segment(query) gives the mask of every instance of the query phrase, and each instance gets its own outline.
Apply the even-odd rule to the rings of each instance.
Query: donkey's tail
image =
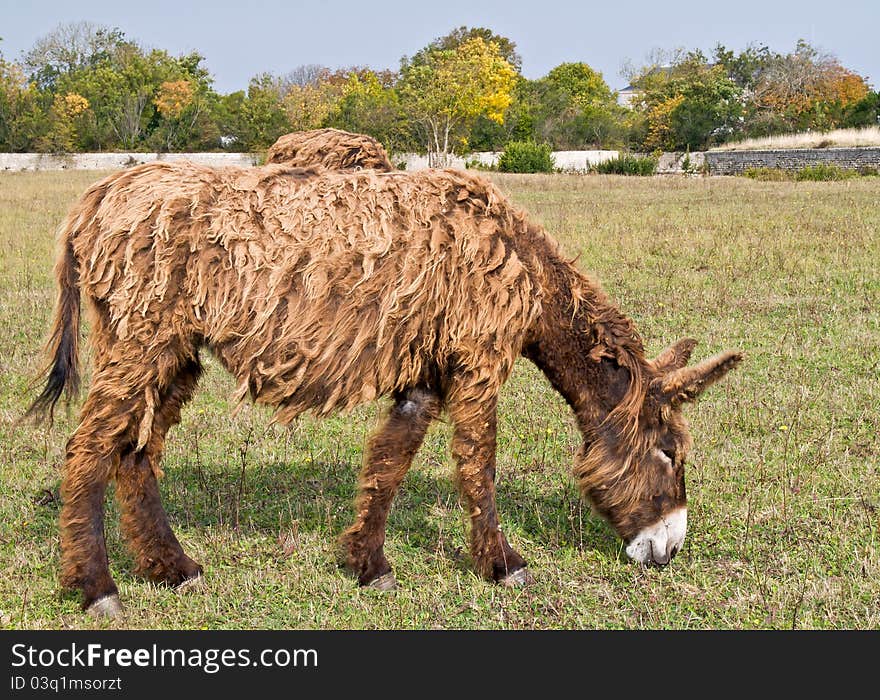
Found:
[[[53,419],[55,407],[62,394],[66,392],[68,400],[75,396],[79,388],[78,352],[80,316],[80,296],[78,264],[71,243],[72,221],[68,220],[59,235],[59,252],[54,270],[58,291],[52,328],[45,349],[49,362],[35,383],[45,376],[45,387],[29,408],[25,417],[31,417],[38,421],[48,418],[50,425]]]

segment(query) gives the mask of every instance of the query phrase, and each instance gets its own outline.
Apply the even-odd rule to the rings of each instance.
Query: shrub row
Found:
[[[852,171],[833,164],[818,164],[811,166],[807,166],[796,171],[788,171],[777,168],[760,167],[750,168],[742,172],[745,177],[761,181],[830,181],[843,180],[861,176],[875,176],[880,174],[879,168],[867,166]]]

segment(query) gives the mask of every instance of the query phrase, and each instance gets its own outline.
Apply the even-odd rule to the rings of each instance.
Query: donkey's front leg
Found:
[[[523,585],[530,581],[525,560],[508,543],[499,526],[495,498],[496,432],[496,415],[497,397],[487,401],[451,401],[447,407],[454,426],[452,452],[457,464],[457,478],[460,490],[466,500],[471,515],[471,552],[475,569],[486,578],[507,585]]]

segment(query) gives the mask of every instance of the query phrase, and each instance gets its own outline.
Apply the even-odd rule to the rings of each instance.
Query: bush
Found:
[[[783,181],[787,180],[804,181],[827,181],[842,180],[857,177],[864,174],[871,174],[871,168],[864,168],[857,171],[847,170],[833,164],[818,164],[811,166],[807,166],[797,171],[792,172],[777,168],[758,167],[746,169],[742,174],[752,179],[763,181]]]
[[[658,159],[650,156],[638,156],[625,154],[613,159],[605,161],[594,166],[592,169],[601,174],[610,174],[648,176],[655,174],[658,163]]]
[[[795,173],[795,180],[800,181],[822,181],[841,180],[857,176],[857,172],[845,170],[833,164],[819,164],[812,166],[808,166],[800,170]]]
[[[514,141],[507,144],[498,161],[498,171],[512,173],[524,173],[553,172],[555,168],[550,146],[546,144],[539,144],[529,141]]]
[[[498,170],[498,165],[489,165],[484,163],[475,157],[474,159],[465,160],[465,168],[469,170],[492,171]]]
[[[758,167],[752,167],[743,171],[742,175],[748,178],[761,181],[783,181],[791,179],[791,175],[784,170],[778,168]]]

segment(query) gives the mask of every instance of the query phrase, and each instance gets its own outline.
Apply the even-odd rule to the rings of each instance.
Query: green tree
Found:
[[[880,91],[876,91],[869,93],[862,99],[847,106],[843,121],[843,126],[850,127],[880,126]]]
[[[196,52],[175,57],[160,49],[147,50],[127,39],[121,31],[81,22],[59,27],[38,41],[26,55],[25,64],[32,81],[37,87],[40,101],[47,123],[42,143],[44,147],[56,149],[70,145],[79,150],[216,147],[219,136],[215,112],[219,98],[213,90],[210,74],[203,65],[203,57]],[[174,113],[159,111],[157,98],[164,84],[189,85],[190,94],[186,107]],[[70,94],[83,97],[89,108],[74,116],[67,115],[62,99]]]
[[[564,63],[552,69],[547,76],[533,83],[530,90],[530,112],[535,140],[551,143],[558,150],[593,148],[602,148],[619,144],[623,137],[623,126],[624,110],[617,105],[615,95],[604,80],[601,74],[584,63]]]
[[[738,54],[728,49],[721,44],[717,44],[713,53],[714,64],[723,66],[729,79],[740,88],[748,90],[753,90],[763,73],[774,59],[774,55],[766,45],[759,45],[751,44]]]
[[[304,85],[290,85],[286,89],[282,102],[287,115],[287,120],[293,130],[298,131],[314,129],[324,126],[335,111],[344,91],[344,83],[328,75],[318,81]]]
[[[39,89],[54,91],[57,81],[61,76],[99,65],[111,59],[115,51],[127,42],[124,34],[121,30],[84,21],[72,23],[61,24],[44,36],[39,38],[25,56],[23,66]]]
[[[516,73],[514,68],[503,58],[497,45],[477,37],[467,40],[454,50],[434,49],[426,52],[419,62],[404,63],[401,73],[400,94],[404,106],[419,131],[432,166],[445,165],[448,161],[448,155],[456,148],[467,147],[467,136],[477,117],[482,115],[493,121],[503,122],[505,110],[510,106]]]
[[[728,75],[724,64],[710,64],[701,52],[696,51],[679,58],[677,63],[659,68],[655,66],[648,68],[632,82],[642,92],[634,107],[640,116],[631,121],[643,136],[639,147],[645,150],[703,150],[728,138],[738,130],[742,113],[742,90]]]
[[[33,150],[37,141],[43,136],[47,127],[45,114],[40,104],[40,96],[35,85],[27,80],[23,68],[16,63],[7,62],[0,53],[0,151],[15,152],[24,152]]]
[[[252,78],[249,85],[246,98],[240,102],[239,132],[235,136],[240,147],[249,150],[259,150],[266,149],[282,135],[293,130],[283,100],[284,96],[277,79],[271,75],[264,73]]]
[[[552,69],[548,74],[545,80],[553,88],[566,94],[572,103],[581,108],[607,103],[614,100],[614,95],[600,73],[582,61],[577,63],[564,63]]]
[[[325,125],[354,132],[368,134],[380,141],[390,150],[400,150],[410,145],[411,137],[405,123],[405,117],[397,91],[393,87],[393,76],[380,76],[370,70],[358,72],[350,72],[342,89],[342,94]]]
[[[478,38],[487,44],[495,44],[501,57],[509,63],[518,74],[521,70],[522,60],[516,49],[516,44],[508,38],[494,33],[491,29],[480,27],[469,28],[465,25],[454,29],[444,36],[436,39],[409,59],[404,58],[403,65],[426,63],[429,59],[430,53],[437,51],[454,51],[467,42]]]
[[[476,118],[470,132],[468,143],[475,151],[501,151],[510,141],[534,141],[538,138],[536,134],[537,115],[539,111],[535,93],[535,82],[517,74],[511,97],[511,102],[506,111],[502,123],[482,115]]]

